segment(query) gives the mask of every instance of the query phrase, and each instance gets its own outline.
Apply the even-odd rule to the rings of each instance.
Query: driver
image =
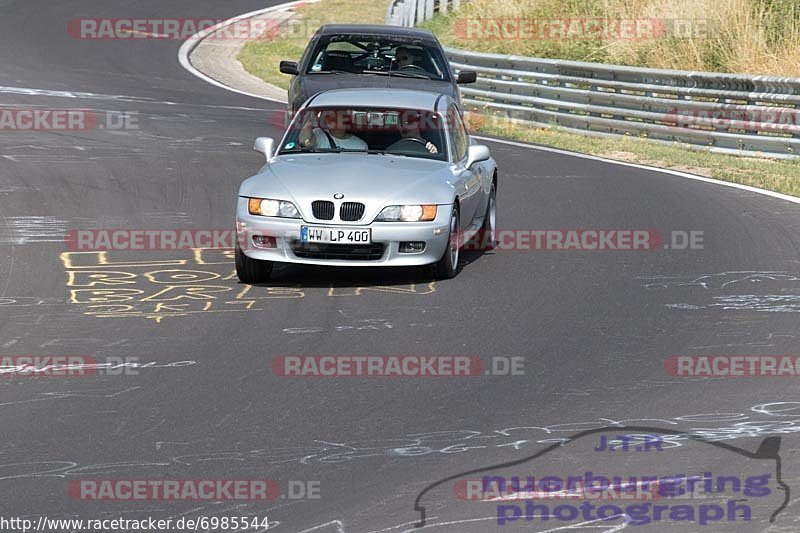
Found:
[[[411,140],[424,146],[427,151],[432,154],[438,154],[439,150],[437,146],[423,137],[421,131],[421,124],[422,118],[419,112],[409,112],[407,111],[400,114],[400,139],[388,147],[387,150],[397,149],[401,143]]]
[[[365,141],[351,132],[352,120],[352,115],[349,111],[327,110],[315,113],[316,121],[310,120],[304,125],[298,137],[298,142],[302,148],[329,149],[337,149],[365,151],[369,148]],[[315,121],[319,127],[311,126]]]
[[[417,64],[417,60],[421,60],[421,57],[410,48],[405,46],[399,46],[396,50],[395,56],[398,64],[397,68],[411,67],[415,66],[421,68],[421,66]]]

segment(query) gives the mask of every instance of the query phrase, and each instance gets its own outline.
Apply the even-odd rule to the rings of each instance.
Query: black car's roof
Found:
[[[390,37],[398,37],[406,39],[417,39],[434,42],[436,40],[434,35],[431,31],[417,28],[411,28],[396,26],[380,25],[358,24],[331,24],[323,25],[319,30],[320,35],[346,34],[365,35],[376,35]]]

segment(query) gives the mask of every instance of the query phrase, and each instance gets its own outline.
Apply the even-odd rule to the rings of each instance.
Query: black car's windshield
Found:
[[[396,38],[372,36],[332,35],[322,38],[313,52],[307,70],[307,74],[327,74],[341,72],[361,74],[394,75],[405,77],[450,81],[445,59],[439,47],[434,44],[417,41],[405,41]]]
[[[444,122],[438,113],[411,109],[353,108],[333,107],[329,108],[314,108],[303,110],[292,122],[278,154],[341,152],[363,152],[373,154],[387,154],[447,161],[447,152],[445,142]]]

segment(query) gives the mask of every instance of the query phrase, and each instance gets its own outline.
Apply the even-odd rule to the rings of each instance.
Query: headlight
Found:
[[[248,198],[248,210],[250,214],[273,217],[296,218],[300,218],[300,214],[294,205],[290,202],[281,200],[254,198]]]
[[[396,205],[392,206],[388,206],[381,211],[375,221],[402,221],[406,222],[431,221],[436,218],[437,209],[436,205]]]

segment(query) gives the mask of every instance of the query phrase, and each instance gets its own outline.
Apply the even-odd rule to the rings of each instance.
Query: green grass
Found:
[[[305,22],[299,35],[268,40],[257,40],[246,43],[237,57],[247,71],[269,83],[285,89],[289,87],[291,76],[279,72],[279,64],[281,60],[299,60],[310,38],[320,25],[332,23],[346,23],[383,24],[388,4],[386,0],[323,0],[317,3],[298,8],[297,12]]]
[[[688,172],[726,181],[758,187],[800,197],[800,162],[739,157],[690,150],[680,145],[663,145],[632,137],[606,138],[576,134],[551,127],[533,128],[496,120],[485,120],[480,123],[472,121],[475,133],[528,142],[604,157]],[[246,44],[238,57],[247,70],[267,82],[283,88],[288,88],[290,76],[279,73],[278,64],[281,59],[298,60],[307,44],[307,38],[286,37],[268,41],[253,41]],[[317,23],[342,22],[382,23],[387,5],[386,0],[322,0],[317,4],[310,4],[297,10],[309,22],[307,36],[311,35]],[[438,17],[425,25],[440,35],[445,34],[457,15]],[[571,0],[572,7],[578,6],[583,0]],[[481,43],[469,43],[475,47]]]
[[[268,41],[250,41],[244,45],[237,57],[247,71],[267,82],[284,89],[288,89],[291,76],[283,74],[279,71],[279,61],[284,60],[298,61],[304,49],[305,43],[300,44],[294,40],[285,38]]]

